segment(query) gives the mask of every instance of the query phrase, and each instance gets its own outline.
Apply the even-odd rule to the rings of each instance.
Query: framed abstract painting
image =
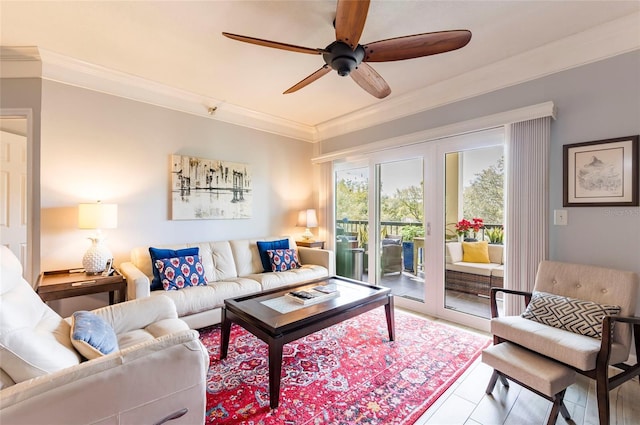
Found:
[[[179,155],[171,155],[171,207],[173,220],[208,219],[242,219],[251,218],[252,208],[252,179],[251,170],[249,164]]]

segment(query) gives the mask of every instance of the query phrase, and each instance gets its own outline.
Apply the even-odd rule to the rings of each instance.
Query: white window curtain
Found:
[[[549,223],[548,188],[550,137],[551,116],[539,118],[510,124],[506,126],[506,152],[508,159],[506,163],[506,187],[507,195],[506,228],[505,286],[511,289],[529,291],[533,289],[538,263],[548,258],[548,227]],[[505,297],[505,314],[510,315],[517,315],[521,313],[524,305],[521,297]]]

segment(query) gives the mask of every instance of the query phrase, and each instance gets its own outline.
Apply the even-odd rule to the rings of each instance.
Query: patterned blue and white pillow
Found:
[[[591,337],[602,338],[602,320],[605,315],[616,315],[620,313],[620,306],[604,305],[589,301],[583,300],[542,292],[534,291],[530,302],[521,316],[526,319],[536,321],[550,326]]]
[[[186,256],[199,255],[199,248],[197,247],[184,248],[178,250],[150,247],[149,250],[152,264],[155,265],[157,260]],[[163,287],[157,267],[153,266],[152,268],[153,274],[153,278],[150,284],[150,290],[162,290]]]
[[[282,240],[266,241],[257,241],[257,246],[263,267],[263,271],[266,272],[273,271],[270,263],[270,259],[268,255],[268,250],[284,249],[289,249],[289,239],[280,239]]]
[[[119,349],[116,335],[114,330],[105,320],[93,313],[88,311],[78,311],[72,314],[71,333],[71,341],[74,348],[87,359],[94,359],[111,353]]]
[[[286,271],[292,269],[297,269],[302,267],[298,259],[297,251],[293,249],[278,249],[274,250],[266,250],[270,261],[271,271],[275,272]]]
[[[207,280],[204,274],[204,268],[201,263],[198,255],[185,256],[161,259],[155,261],[154,265],[158,272],[162,286],[164,290],[178,290],[187,287],[205,285],[207,284]]]

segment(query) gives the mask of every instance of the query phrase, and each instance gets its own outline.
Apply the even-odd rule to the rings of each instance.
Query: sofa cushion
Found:
[[[494,268],[497,267],[495,264],[487,263],[473,263],[460,262],[453,264],[446,264],[444,269],[448,270],[477,275],[490,277]]]
[[[224,306],[224,300],[228,298],[236,297],[260,291],[262,289],[257,281],[241,278],[237,278],[232,280],[212,282],[206,285],[202,286],[191,287],[187,290],[175,291],[155,291],[150,294],[153,296],[167,296],[174,302],[178,316],[181,317]]]
[[[488,245],[488,241],[481,241],[477,242],[462,242],[463,258],[463,262],[476,263],[490,263]]]
[[[188,256],[175,257],[156,260],[154,264],[157,270],[161,280],[162,286],[164,290],[178,290],[187,287],[207,284],[207,280],[204,274],[204,269],[201,263],[198,255],[186,255]]]
[[[620,306],[604,305],[593,302],[538,291],[534,291],[531,300],[526,309],[522,314],[523,318],[536,321],[553,327],[595,338],[602,338],[602,320],[605,315],[617,315],[620,311]]]
[[[257,281],[261,286],[263,290],[267,290],[302,282],[323,277],[327,277],[327,270],[325,267],[314,265],[302,265],[301,268],[289,270],[284,272],[272,273],[274,272],[253,274],[246,276],[248,278]]]
[[[282,240],[266,241],[258,241],[256,242],[263,267],[263,271],[268,272],[272,271],[270,262],[267,250],[290,249],[289,243],[289,239],[280,239]]]
[[[489,259],[491,263],[500,264],[504,264],[504,257],[503,259],[504,251],[504,245],[500,244],[488,244]]]
[[[100,317],[88,311],[76,311],[71,318],[71,341],[74,347],[87,359],[94,359],[111,353],[118,350],[118,346],[117,337],[112,327],[104,320]]]
[[[158,269],[155,267],[156,261],[168,258],[197,255],[199,254],[199,248],[196,247],[180,249],[176,250],[172,249],[159,248],[149,247],[149,251],[152,267],[153,278],[150,285],[150,290],[161,290],[163,287]]]
[[[280,249],[276,250],[269,250],[267,251],[270,261],[271,271],[276,272],[281,272],[293,269],[296,269],[301,267],[300,261],[299,261],[296,250],[286,249]]]

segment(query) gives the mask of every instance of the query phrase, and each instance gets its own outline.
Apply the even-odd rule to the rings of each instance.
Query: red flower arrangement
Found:
[[[484,227],[483,219],[479,218],[472,218],[471,221],[463,218],[455,225],[456,233],[461,236],[466,235],[471,229],[475,233],[479,231],[480,229]]]

